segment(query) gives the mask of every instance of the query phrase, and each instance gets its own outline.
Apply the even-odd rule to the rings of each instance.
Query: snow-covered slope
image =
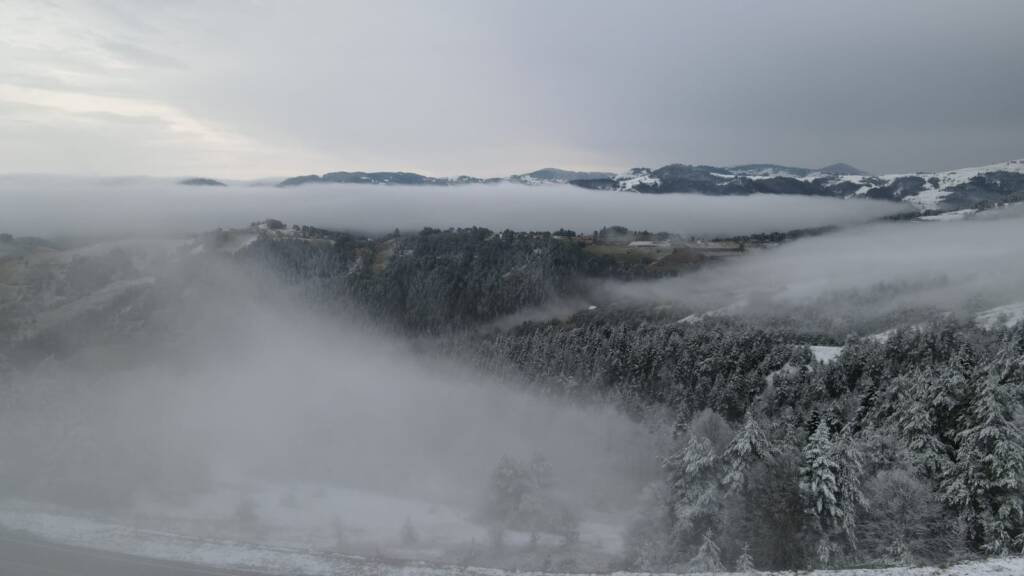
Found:
[[[727,167],[697,166],[674,164],[655,169],[637,168],[607,178],[572,182],[582,187],[649,193],[697,193],[713,195],[740,195],[760,193],[827,196],[845,198],[869,198],[907,202],[921,211],[942,211],[974,209],[980,206],[1020,201],[1024,201],[1024,160],[1014,160],[997,164],[931,173],[895,174],[875,176],[845,164],[835,164],[815,170],[768,164],[755,164]]]
[[[994,328],[1000,325],[1007,327],[1011,327],[1015,326],[1024,320],[1024,302],[1019,302],[990,309],[980,313],[975,318],[976,322],[980,325],[987,328]]]
[[[102,552],[129,554],[160,560],[188,562],[221,569],[248,569],[274,574],[337,575],[399,575],[448,576],[458,574],[468,576],[537,576],[554,573],[514,571],[437,563],[386,561],[303,548],[277,547],[249,544],[236,541],[192,538],[162,531],[145,530],[93,519],[52,512],[42,512],[5,506],[0,511],[0,525],[57,543],[83,547]],[[819,570],[803,572],[806,576],[1004,576],[1024,574],[1024,557],[1006,557],[945,567],[905,567],[841,570]],[[764,576],[791,576],[793,572],[757,572]],[[618,572],[622,576],[632,573]]]
[[[583,188],[653,193],[696,193],[712,195],[783,194],[854,198],[858,197],[907,202],[923,212],[970,209],[996,204],[1024,201],[1024,159],[981,166],[929,173],[907,173],[876,176],[845,163],[837,163],[814,169],[772,164],[750,164],[721,167],[702,165],[671,164],[655,169],[638,167],[620,174],[572,171],[554,168],[546,168],[505,178],[481,178],[463,176],[452,178],[432,177],[410,172],[336,172],[287,178],[277,185],[285,187],[314,183],[338,183],[422,185],[451,185],[477,183],[513,182],[530,185],[543,184],[572,184]]]
[[[986,187],[997,187],[1008,177],[1013,180],[1015,175],[1024,175],[1024,159],[976,167],[971,167],[933,173],[893,174],[881,177],[890,187],[899,182],[913,183],[923,179],[923,185],[920,190],[899,198],[911,203],[923,210],[940,210],[944,208],[960,207],[956,198],[949,198],[959,193],[976,192],[984,192]],[[1020,177],[1020,183],[1010,185],[1019,192],[1024,181],[1024,177]]]

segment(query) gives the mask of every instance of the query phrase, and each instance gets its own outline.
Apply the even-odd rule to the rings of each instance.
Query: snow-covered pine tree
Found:
[[[767,437],[754,415],[752,409],[747,411],[744,424],[736,434],[723,455],[728,469],[723,483],[731,490],[739,490],[745,485],[748,468],[756,461],[772,461],[774,450]]]
[[[958,444],[955,463],[945,476],[944,491],[946,500],[963,514],[973,544],[988,553],[1004,553],[1016,548],[1024,538],[1024,433],[1015,420],[1017,411],[1022,409],[1018,399],[1022,383],[1005,364],[1016,360],[1006,355],[1001,355],[985,376],[976,380],[971,387],[971,401],[965,413],[961,415],[956,440]]]
[[[846,506],[841,497],[840,474],[840,466],[836,459],[836,450],[830,438],[829,427],[825,418],[821,418],[816,430],[810,437],[804,449],[799,486],[806,512],[816,519],[816,531],[819,536],[816,552],[819,562],[823,565],[828,565],[835,548],[830,538],[846,529],[845,512]]]
[[[736,562],[736,572],[747,574],[756,572],[756,570],[752,556],[749,551],[749,544],[745,543],[739,556]]]
[[[713,573],[723,572],[725,569],[721,561],[719,547],[713,538],[712,533],[709,531],[704,534],[703,541],[695,557],[688,562],[687,568],[692,572]]]
[[[982,376],[974,349],[968,344],[964,343],[956,351],[948,364],[931,377],[926,392],[932,415],[934,430],[949,445],[955,444],[955,434],[962,416],[971,400],[970,392],[973,385]]]
[[[834,450],[826,420],[821,419],[816,430],[810,437],[804,449],[803,462],[800,472],[800,489],[808,512],[818,520],[819,528],[823,533],[831,533],[840,522],[843,512],[839,502],[839,489],[837,479],[839,469],[838,464],[833,460]]]
[[[901,390],[899,401],[900,409],[892,415],[893,424],[898,427],[900,433],[907,443],[915,467],[927,477],[938,478],[951,464],[950,452],[952,448],[943,441],[943,436],[937,428],[933,405],[935,397],[932,393],[931,379],[924,375],[914,375],[900,378],[897,383]]]
[[[822,535],[819,540],[815,550],[816,557],[819,563],[824,566],[828,566],[835,551],[835,547],[833,543],[826,535]]]
[[[834,445],[834,460],[839,468],[836,478],[838,505],[842,512],[839,523],[849,545],[855,549],[857,541],[856,536],[856,518],[857,508],[868,504],[861,489],[861,479],[863,468],[863,455],[848,426]]]
[[[677,531],[679,536],[684,536],[695,528],[708,529],[718,510],[720,458],[716,455],[710,439],[703,436],[690,438],[683,450],[667,460],[665,465],[668,472]]]
[[[1024,322],[1020,322],[1008,334],[993,363],[993,369],[1000,381],[1016,391],[1015,400],[1019,403],[1024,403]]]

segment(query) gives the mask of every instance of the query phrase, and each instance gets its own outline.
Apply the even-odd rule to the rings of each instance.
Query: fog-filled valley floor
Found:
[[[457,567],[552,572],[725,572],[850,569],[865,574],[932,574],[930,566],[951,566],[949,575],[1024,570],[1024,240],[1024,213],[1018,205],[921,217],[897,201],[773,196],[642,195],[562,186],[482,185],[432,191],[398,186],[327,185],[287,190],[264,187],[200,190],[161,181],[10,177],[0,180],[0,532],[116,552],[283,573],[448,573]]]

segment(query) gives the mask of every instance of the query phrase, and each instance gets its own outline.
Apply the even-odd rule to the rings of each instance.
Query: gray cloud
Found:
[[[299,5],[203,3],[62,4],[42,9],[34,3],[5,3],[5,21],[14,23],[0,48],[0,73],[40,87],[57,84],[74,94],[101,94],[158,103],[250,143],[221,157],[226,147],[201,140],[161,149],[159,136],[105,138],[102,125],[92,132],[93,149],[86,156],[37,154],[0,161],[0,171],[127,173],[134,168],[119,155],[125,141],[161,159],[146,169],[155,174],[181,174],[181,159],[197,148],[220,161],[204,163],[211,176],[262,176],[280,171],[319,172],[334,169],[414,169],[437,174],[464,172],[497,175],[554,164],[576,167],[620,168],[677,161],[716,164],[768,161],[814,167],[842,160],[876,172],[927,170],[982,164],[1024,156],[1024,116],[1018,103],[1024,99],[1024,41],[1016,24],[1024,18],[1024,5],[1010,0],[828,3],[794,0],[779,2],[478,2],[451,0],[441,5],[402,1],[359,3],[310,2]],[[16,137],[38,150],[60,146],[59,134],[45,130]]]

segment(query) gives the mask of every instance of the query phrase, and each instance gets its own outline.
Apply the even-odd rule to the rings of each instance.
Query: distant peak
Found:
[[[846,163],[834,163],[819,169],[818,171],[822,173],[836,175],[847,175],[870,176],[871,174]]]
[[[547,167],[525,174],[519,174],[511,176],[510,180],[527,183],[534,182],[568,182],[576,180],[589,180],[605,178],[609,178],[614,175],[608,172],[590,171],[578,171],[568,170],[551,167]]]
[[[210,178],[196,177],[194,178],[189,178],[181,180],[179,183],[183,185],[198,186],[226,186],[226,184],[218,180],[212,179]]]

